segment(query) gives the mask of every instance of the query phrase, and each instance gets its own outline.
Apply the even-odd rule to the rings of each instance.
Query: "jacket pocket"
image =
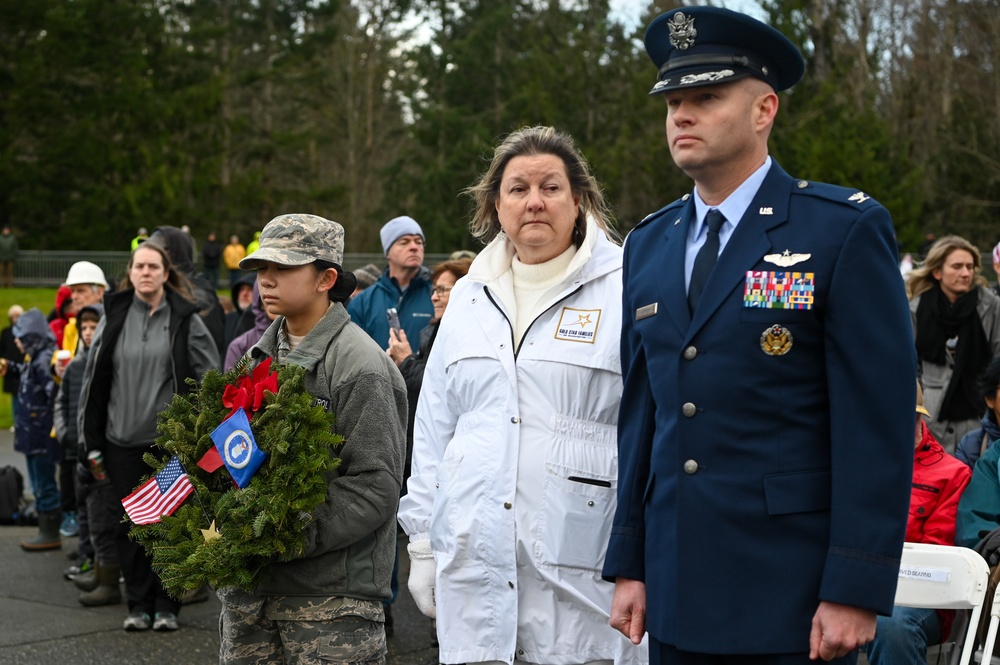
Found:
[[[828,469],[816,470],[764,475],[763,486],[768,514],[773,516],[798,513],[830,511],[831,474]]]
[[[913,483],[911,494],[911,499],[909,509],[909,519],[908,524],[923,524],[931,515],[941,497],[941,493],[939,488],[932,485]]]
[[[615,506],[615,488],[610,480],[582,476],[565,468],[550,469],[545,482],[543,506],[538,521],[538,536],[535,541],[535,554],[538,564],[598,571],[602,568]]]
[[[546,463],[546,474],[542,500],[536,525],[534,555],[539,565],[598,571],[602,568],[616,505],[617,467],[616,430],[614,426],[556,416],[554,424],[556,435],[550,456]]]

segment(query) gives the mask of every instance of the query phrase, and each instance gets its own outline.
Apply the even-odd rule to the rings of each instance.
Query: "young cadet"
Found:
[[[342,464],[329,475],[327,500],[312,513],[306,548],[298,558],[273,562],[268,579],[253,594],[227,588],[218,592],[222,602],[220,662],[224,664],[256,662],[285,662],[287,653],[293,662],[355,663],[383,663],[386,653],[383,601],[390,597],[390,579],[396,548],[395,517],[401,485],[407,412],[406,386],[391,359],[361,328],[351,322],[344,305],[356,287],[353,274],[343,271],[344,228],[338,224],[311,214],[292,214],[276,217],[262,230],[259,249],[239,262],[242,269],[256,269],[262,305],[276,318],[250,353],[254,365],[268,358],[306,368],[305,388],[336,417],[334,431],[345,438],[337,452]]]

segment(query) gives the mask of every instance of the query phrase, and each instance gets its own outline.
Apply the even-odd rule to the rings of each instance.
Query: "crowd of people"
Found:
[[[525,127],[501,138],[484,173],[466,191],[474,203],[470,229],[485,249],[425,267],[425,233],[410,215],[392,217],[379,231],[386,265],[344,270],[345,226],[313,214],[279,214],[244,247],[234,234],[224,247],[212,232],[198,251],[189,230],[163,226],[137,234],[125,278],[113,290],[100,267],[84,261],[73,265],[51,315],[11,308],[12,331],[0,337],[5,390],[15,390],[15,447],[25,454],[40,524],[25,551],[59,549],[65,536],[78,535],[78,563],[67,571],[85,606],[127,603],[126,631],[177,631],[182,604],[207,596],[203,588],[182,599],[167,594],[145,550],[130,538],[121,502],[152,471],[146,456],[163,457],[155,442],[157,415],[176,393],[192,390],[209,369],[274,362],[305,367],[304,387],[334,418],[340,466],[326,476],[327,498],[306,517],[304,550],[272,560],[266,581],[253,591],[220,587],[220,662],[384,663],[398,588],[397,534],[408,535],[409,590],[420,611],[433,619],[441,664],[580,665],[854,662],[862,649],[872,665],[925,662],[927,647],[949,638],[955,613],[893,606],[903,541],[974,547],[1000,528],[1000,296],[983,277],[979,248],[957,236],[934,237],[921,264],[900,266],[890,214],[866,192],[791,177],[769,154],[768,140],[780,106],[778,93],[795,85],[806,71],[803,57],[785,34],[744,14],[713,7],[688,7],[657,16],[646,30],[645,47],[658,72],[650,95],[665,100],[667,147],[694,189],[640,222],[623,243],[614,230],[609,204],[575,140],[551,126]],[[231,301],[225,310],[216,294],[221,267],[228,269]],[[1000,276],[1000,244],[992,254]]]

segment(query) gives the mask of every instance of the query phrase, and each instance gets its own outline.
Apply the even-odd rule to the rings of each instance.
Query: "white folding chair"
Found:
[[[978,553],[968,548],[914,543],[905,543],[902,554],[895,604],[908,607],[965,610],[971,610],[967,631],[961,646],[960,665],[969,665],[975,648],[975,638],[986,595],[989,570],[987,563]],[[1000,608],[994,604],[994,612],[998,613],[991,623],[991,628],[995,639],[995,626],[1000,620]],[[991,642],[988,653],[993,652]],[[988,657],[982,662],[989,662]]]
[[[982,653],[978,658],[980,663],[991,663],[995,660],[993,657],[993,653],[1000,621],[1000,586],[998,586],[993,597],[990,612],[990,620]]]

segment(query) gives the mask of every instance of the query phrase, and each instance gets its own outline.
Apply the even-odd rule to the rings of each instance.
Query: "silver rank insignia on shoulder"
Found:
[[[763,258],[764,261],[783,267],[789,267],[811,258],[811,254],[805,253],[792,253],[787,249],[782,253],[765,255]]]
[[[658,310],[658,303],[653,303],[638,308],[636,309],[635,316],[636,321],[656,315]]]
[[[793,337],[790,331],[781,325],[775,324],[766,329],[761,335],[760,340],[760,347],[767,355],[774,356],[782,356],[788,353],[792,346],[793,342]]]
[[[679,224],[681,222],[681,218],[677,218],[674,223],[675,226]]]
[[[847,200],[858,203],[862,203],[871,198],[863,193],[863,192],[859,191],[854,194]]]

